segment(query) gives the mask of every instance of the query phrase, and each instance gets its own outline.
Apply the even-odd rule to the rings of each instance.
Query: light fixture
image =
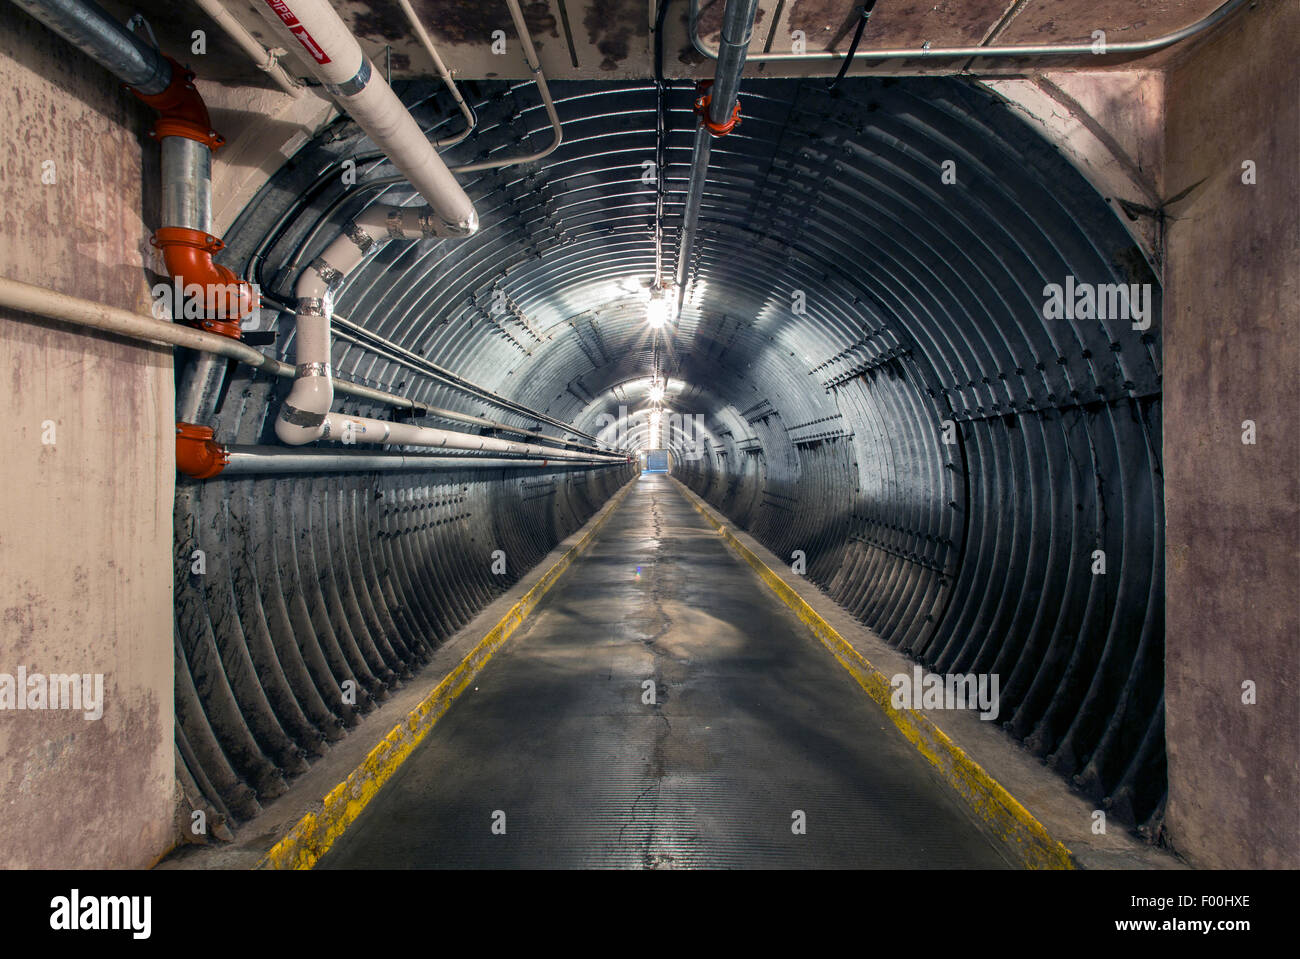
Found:
[[[652,294],[647,304],[646,314],[648,326],[652,329],[659,329],[665,326],[669,316],[670,304],[666,298],[660,295]]]
[[[655,378],[650,386],[648,395],[651,402],[655,404],[661,403],[664,398],[665,392],[665,386]]]

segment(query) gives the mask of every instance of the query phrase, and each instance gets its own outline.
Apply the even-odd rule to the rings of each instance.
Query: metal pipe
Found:
[[[552,126],[553,140],[547,147],[540,151],[526,155],[460,165],[451,168],[452,172],[463,173],[499,168],[543,159],[559,147],[563,139],[562,126],[522,13],[517,0],[506,0],[527,63]]]
[[[64,294],[45,288],[0,277],[0,305],[18,312],[126,337],[141,342],[185,348],[207,355],[225,357],[282,378],[294,379],[295,368],[237,340]],[[332,383],[335,392],[412,411],[416,415],[440,418],[531,437],[543,442],[563,442],[558,439],[468,414],[422,405],[406,397],[359,384],[337,380]],[[202,402],[202,394],[209,388],[205,385],[186,406],[191,415],[177,417],[189,421],[200,418],[191,407]],[[569,449],[600,452],[599,448],[565,442]]]
[[[346,444],[359,443],[392,444],[402,446],[419,446],[480,452],[488,452],[562,460],[580,460],[598,462],[620,462],[624,457],[605,454],[588,454],[508,441],[493,437],[334,413],[328,413],[325,418],[318,439],[341,441]]]
[[[714,82],[710,90],[710,118],[715,124],[722,125],[730,119],[736,101],[758,5],[758,0],[728,0],[724,10]]]
[[[12,0],[15,4],[78,48],[129,86],[144,95],[157,95],[167,89],[172,79],[172,68],[160,52],[138,38],[92,0]]]
[[[1096,50],[1094,43],[1051,45],[1039,45],[908,48],[857,51],[853,60],[876,62],[898,59],[1023,58],[1087,55],[1120,55],[1153,52],[1194,36],[1224,19],[1248,0],[1229,0],[1205,18],[1170,34],[1144,41],[1123,41],[1105,44],[1104,53]],[[810,53],[767,53],[750,55],[747,59],[753,62],[799,62],[844,59],[841,54],[831,51]],[[720,49],[708,47],[699,35],[698,24],[699,0],[691,0],[690,15],[690,35],[695,48],[707,58],[719,60]]]
[[[161,224],[167,227],[179,227],[207,233],[211,233],[211,150],[206,144],[190,138],[178,136],[166,136],[161,139],[161,177],[162,181]]]
[[[352,340],[377,352],[385,353],[388,358],[431,376],[455,388],[521,416],[527,417],[563,430],[576,436],[596,442],[596,436],[575,429],[564,421],[522,405],[465,379],[413,352],[336,314],[332,319],[340,328],[353,334]]]
[[[450,147],[464,140],[473,130],[476,125],[476,116],[460,93],[449,70],[447,69],[429,35],[408,0],[398,0],[400,6],[417,38],[424,48],[465,119],[465,130],[453,137],[434,141],[434,146],[441,148]]]
[[[718,61],[710,93],[709,118],[716,126],[729,122],[736,105],[739,86],[747,56],[747,49],[758,7],[758,0],[728,0],[724,9],[722,31],[723,55]],[[685,201],[677,264],[677,306],[675,316],[680,316],[682,308],[710,157],[712,134],[701,121],[696,130],[691,169]]]
[[[179,421],[192,424],[205,423],[214,414],[221,386],[225,378],[228,360],[212,353],[201,353],[195,362],[186,368],[177,384],[175,406],[175,418]]]
[[[676,315],[680,313],[684,298],[685,288],[711,152],[712,136],[702,124],[696,129],[691,168],[686,197],[677,263],[676,278],[678,299]]]
[[[274,52],[267,50],[224,6],[219,0],[196,0],[197,5],[203,9],[217,24],[248,56],[259,69],[267,74],[280,89],[295,97],[300,96],[303,88],[288,75],[278,61],[278,55],[285,51]]]
[[[254,446],[232,446],[226,448],[228,461],[222,471],[222,475],[277,474],[283,473],[394,470],[417,469],[421,470],[550,468],[608,467],[619,463],[588,463],[573,461],[557,461],[552,458],[511,458],[458,455],[447,456],[373,452],[338,452],[331,450],[299,450],[289,451],[276,447]]]

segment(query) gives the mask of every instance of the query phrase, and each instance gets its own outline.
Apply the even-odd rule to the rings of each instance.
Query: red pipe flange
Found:
[[[128,86],[138,99],[156,109],[161,114],[149,136],[158,139],[169,136],[178,136],[204,143],[212,152],[225,143],[224,139],[213,129],[205,103],[194,85],[195,74],[183,67],[171,57],[163,56],[172,66],[172,78],[167,88],[159,94],[145,95]]]
[[[241,337],[240,320],[253,312],[257,305],[257,297],[252,284],[240,279],[232,270],[213,262],[213,255],[225,246],[220,239],[200,231],[182,227],[163,227],[156,231],[150,242],[162,251],[167,270],[181,285],[182,293],[193,284],[204,289],[205,318],[185,321],[201,328],[237,339]]]
[[[229,454],[225,447],[213,440],[212,428],[177,421],[176,428],[176,466],[179,471],[197,479],[206,479],[218,475],[229,461]]]
[[[741,112],[739,100],[734,106],[731,116],[723,123],[719,124],[712,121],[710,115],[711,95],[706,92],[713,84],[713,80],[704,80],[697,83],[697,95],[694,105],[693,112],[699,117],[702,124],[714,137],[721,137],[731,132],[741,121]]]

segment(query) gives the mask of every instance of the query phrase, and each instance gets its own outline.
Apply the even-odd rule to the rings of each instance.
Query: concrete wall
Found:
[[[0,471],[0,673],[103,673],[104,715],[96,721],[70,710],[0,711],[0,867],[143,867],[165,852],[173,836],[174,792],[171,524],[174,472],[172,357],[167,351],[13,319],[0,311],[0,387],[7,433]],[[157,267],[142,214],[142,196],[157,197],[157,149],[144,135],[151,121],[109,75],[10,4],[0,4],[0,230],[0,275],[122,307],[148,311],[147,265]]]
[[[1165,455],[1167,522],[1167,734],[1170,788],[1166,822],[1172,843],[1193,864],[1210,867],[1300,867],[1300,681],[1300,472],[1296,441],[1300,415],[1300,183],[1300,115],[1295,37],[1300,34],[1300,4],[1269,0],[1232,19],[1219,34],[1174,63],[1167,79],[1165,198],[1192,191],[1170,207],[1165,285]],[[1242,444],[1244,420],[1256,423],[1257,443]],[[1256,164],[1256,184],[1242,183],[1244,160]],[[1256,684],[1257,704],[1242,703],[1245,681]]]

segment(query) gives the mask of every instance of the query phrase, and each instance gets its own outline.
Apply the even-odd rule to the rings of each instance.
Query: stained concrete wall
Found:
[[[1300,506],[1300,458],[1296,448],[1300,415],[1300,117],[1300,75],[1294,44],[1300,33],[1300,4],[1269,0],[1233,18],[1216,35],[1175,62],[1167,78],[1165,198],[1190,193],[1169,206],[1165,284],[1165,449],[1167,528],[1167,736],[1170,780],[1167,825],[1172,844],[1194,865],[1212,867],[1300,867]],[[1255,163],[1256,184],[1243,183],[1243,162]],[[1246,419],[1258,430],[1253,446],[1242,443]],[[1256,704],[1242,702],[1245,682],[1256,687]]]
[[[24,321],[0,310],[0,388],[7,432],[0,474],[0,675],[19,671],[103,674],[103,714],[97,721],[70,710],[0,710],[0,867],[143,867],[165,853],[173,836],[174,792],[171,528],[174,470],[172,358],[169,351]],[[157,148],[144,136],[151,119],[108,74],[7,2],[0,5],[0,250],[0,275],[125,308],[149,310],[147,267],[156,267],[141,199],[157,196]]]

